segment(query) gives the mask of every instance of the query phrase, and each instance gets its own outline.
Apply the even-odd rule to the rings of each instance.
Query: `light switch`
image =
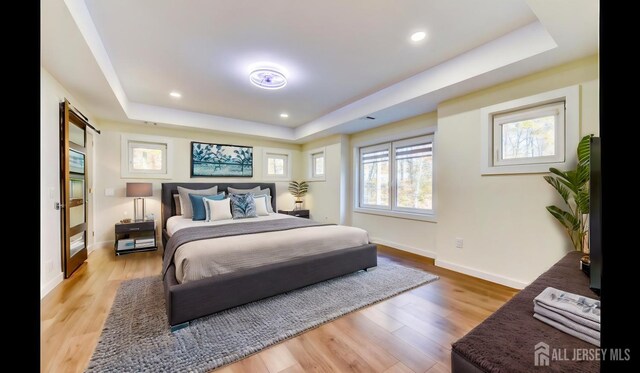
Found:
[[[112,188],[105,188],[105,196],[114,196],[114,189]]]

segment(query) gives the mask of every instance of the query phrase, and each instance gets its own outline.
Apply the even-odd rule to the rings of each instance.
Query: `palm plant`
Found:
[[[555,188],[568,208],[568,211],[556,206],[547,206],[546,209],[562,224],[570,238],[574,248],[578,251],[583,252],[587,249],[584,245],[585,238],[588,231],[589,197],[590,157],[590,138],[594,135],[587,135],[580,140],[577,150],[578,163],[575,170],[561,171],[555,168],[548,169],[553,175],[544,176],[545,181]]]
[[[298,209],[299,204],[303,202],[300,198],[304,196],[308,191],[309,184],[305,181],[298,182],[296,181],[290,181],[288,189],[292,196],[296,197],[295,205],[295,209]]]

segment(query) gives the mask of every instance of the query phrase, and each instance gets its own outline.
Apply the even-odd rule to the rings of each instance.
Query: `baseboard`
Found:
[[[64,277],[62,272],[60,272],[60,273],[43,285],[41,289],[41,299],[42,299],[59,284],[63,281]]]
[[[435,265],[437,266],[457,272],[482,279],[516,289],[522,289],[528,285],[527,283],[503,276],[483,271],[473,268],[442,260],[436,258]]]
[[[109,248],[113,248],[115,243],[113,240],[96,242],[92,245],[94,247],[88,251],[90,252],[93,251],[96,249]]]
[[[395,242],[390,241],[375,237],[370,237],[370,241],[373,243],[379,244],[391,247],[397,249],[409,252],[415,254],[433,259],[435,259],[436,255],[434,252]]]

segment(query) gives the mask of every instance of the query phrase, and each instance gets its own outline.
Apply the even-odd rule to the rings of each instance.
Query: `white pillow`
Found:
[[[204,203],[205,211],[205,221],[210,221],[210,210],[209,205],[203,202]],[[226,194],[227,193],[223,191],[218,194],[218,196],[221,195],[224,197]],[[204,198],[203,196],[203,200],[206,199],[210,199],[205,196]],[[218,200],[220,199],[215,199]]]
[[[266,196],[262,196],[256,197],[254,195],[254,199],[256,208],[256,214],[259,216],[268,216],[269,212],[267,208],[267,204],[266,200],[267,200]]]
[[[217,193],[218,185],[207,189],[197,189],[197,190],[185,188],[178,185],[177,189],[179,194],[179,198],[181,207],[182,216],[185,218],[193,218],[193,211],[191,202],[189,194],[200,195],[204,196],[207,195],[216,195]]]
[[[274,213],[274,211],[272,206],[271,197],[272,199],[271,195],[262,193],[254,195],[254,198],[264,196],[266,199],[266,203],[268,212],[270,213]],[[268,191],[269,191],[269,189],[265,189]]]
[[[203,199],[208,206],[208,210],[210,211],[209,221],[213,221],[228,220],[232,219],[232,216],[230,206],[230,198],[226,198],[222,200],[217,200]]]

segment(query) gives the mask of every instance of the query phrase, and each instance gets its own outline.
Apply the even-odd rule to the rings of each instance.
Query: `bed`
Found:
[[[176,205],[173,197],[179,186],[191,189],[206,189],[218,185],[218,192],[227,191],[228,187],[247,189],[257,187],[270,190],[272,207],[277,212],[275,183],[163,183],[161,195],[162,221],[162,241],[164,250],[163,277],[167,316],[172,331],[187,326],[189,321],[220,311],[360,270],[369,270],[377,266],[377,249],[366,237],[358,236],[357,228],[313,223],[308,220],[280,214],[271,214],[267,217],[253,218],[241,222],[228,220],[228,224],[193,222],[176,215]],[[181,243],[189,227],[207,224],[208,228],[198,228],[215,236],[216,232],[230,230],[237,233],[222,237],[197,238],[193,241]],[[274,225],[273,231],[263,228]],[[277,228],[284,224],[289,228]]]

